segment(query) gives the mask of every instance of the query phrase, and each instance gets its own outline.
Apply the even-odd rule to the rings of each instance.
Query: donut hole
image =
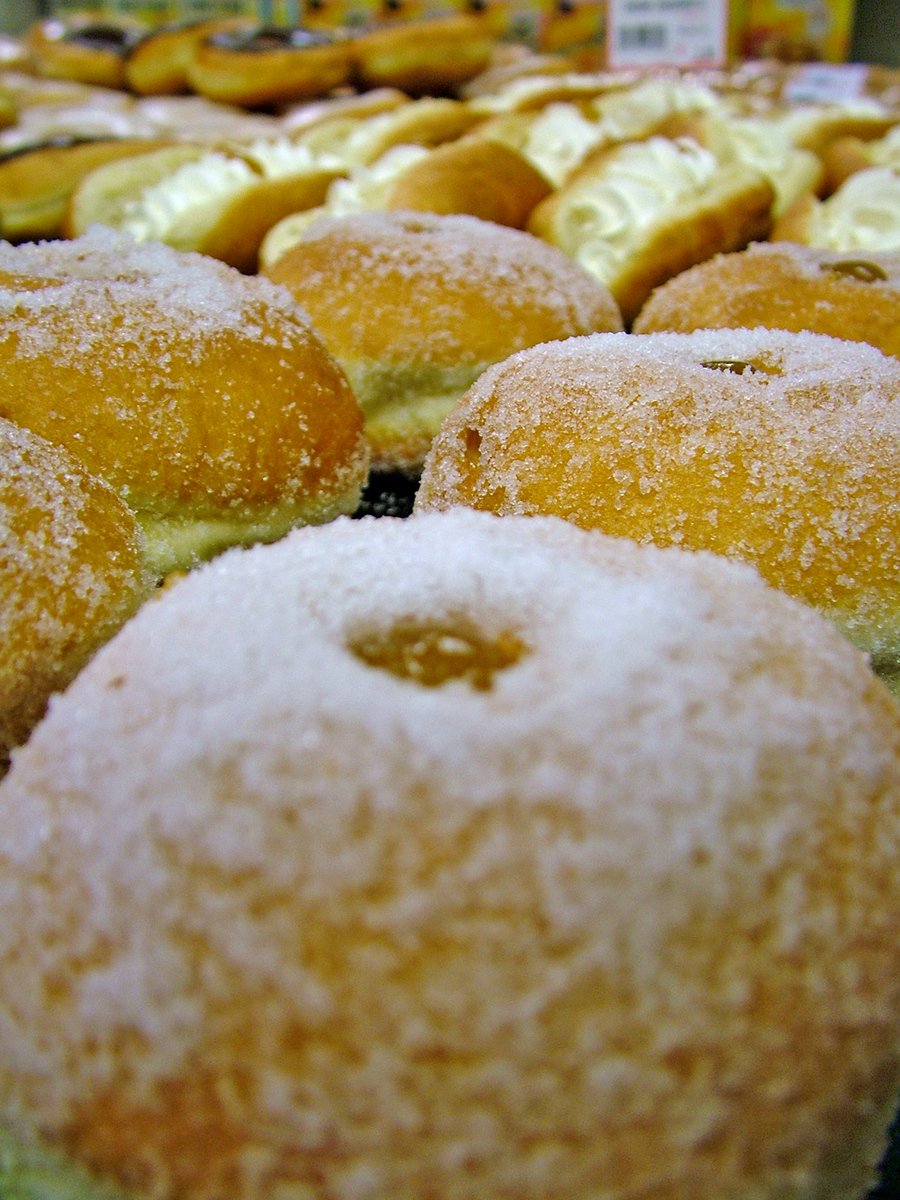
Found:
[[[516,664],[529,650],[516,633],[508,632],[488,635],[463,621],[428,621],[404,620],[386,629],[366,631],[349,641],[349,650],[367,665],[428,688],[438,688],[450,682],[464,682],[477,691],[486,692],[492,689],[498,673]]]
[[[700,365],[707,369],[748,377],[755,375],[761,375],[765,376],[782,374],[781,368],[773,362],[759,358],[751,360],[728,359],[703,360]]]
[[[859,282],[867,283],[888,280],[888,275],[881,265],[865,259],[848,259],[830,262],[820,263],[820,270],[854,279]]]

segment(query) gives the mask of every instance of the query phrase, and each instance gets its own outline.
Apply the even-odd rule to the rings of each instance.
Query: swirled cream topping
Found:
[[[843,251],[859,250],[886,251],[900,250],[900,166],[883,166],[863,170],[849,177],[834,195],[819,204],[813,218],[810,243],[825,249]]]
[[[563,217],[560,245],[597,278],[608,284],[651,224],[664,212],[682,201],[699,197],[710,184],[719,168],[715,156],[693,139],[654,137],[645,142],[625,144],[604,161],[596,175],[588,175],[573,186],[573,194]]]
[[[613,142],[625,141],[646,136],[668,117],[681,114],[702,113],[721,107],[721,103],[712,91],[704,86],[668,79],[651,79],[622,91],[603,96],[593,103],[604,139]]]
[[[256,167],[265,178],[276,179],[306,173],[313,173],[324,170],[342,170],[342,162],[338,156],[326,152],[314,153],[311,149],[288,138],[257,140],[245,147],[239,147],[238,153]]]
[[[139,241],[164,241],[174,245],[173,234],[179,224],[191,214],[217,210],[225,200],[232,198],[259,180],[260,176],[244,159],[212,151],[199,160],[187,163],[159,182],[147,188],[125,207],[120,228]]]
[[[811,151],[796,146],[782,127],[759,116],[722,119],[711,118],[706,126],[707,134],[706,143],[723,165],[740,164],[753,168],[768,179],[774,190],[773,215],[779,216],[803,193],[816,190],[822,178],[821,159]]]
[[[430,153],[429,148],[413,145],[399,145],[389,150],[371,165],[356,167],[347,178],[336,179],[330,187],[327,195],[325,207],[329,216],[343,216],[363,211],[380,210],[386,208],[395,183],[407,169]]]
[[[224,203],[238,196],[262,180],[272,180],[341,169],[339,161],[332,156],[313,154],[308,147],[296,144],[288,139],[262,139],[245,147],[236,146],[233,152],[211,151],[195,161],[189,162],[145,189],[125,206],[121,228],[140,241],[162,240],[179,246],[179,229],[190,226],[190,233],[185,235],[184,248],[192,248],[197,228],[203,224],[206,214],[218,212]]]
[[[603,142],[604,136],[600,124],[585,117],[575,104],[559,102],[549,105],[538,114],[530,125],[520,148],[521,152],[555,187],[559,187],[590,152]]]

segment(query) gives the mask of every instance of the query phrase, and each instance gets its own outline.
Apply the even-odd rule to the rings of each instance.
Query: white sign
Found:
[[[607,0],[607,60],[610,67],[645,67],[658,65],[699,66],[722,66],[727,58],[728,0]]]

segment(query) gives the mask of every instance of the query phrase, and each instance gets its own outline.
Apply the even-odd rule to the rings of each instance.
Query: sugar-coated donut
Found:
[[[784,242],[778,243],[755,243],[743,251],[716,256],[674,277],[654,291],[632,326],[635,333],[667,331],[686,332],[703,328],[765,327],[819,333],[854,341],[868,342],[888,354],[900,358],[900,252],[874,252],[862,257]]]
[[[41,715],[50,694],[67,684],[93,651],[131,614],[148,590],[149,580],[143,568],[140,532],[130,511],[107,485],[86,473],[68,453],[26,430],[0,418],[0,775],[5,769],[11,749],[22,742]]]
[[[41,1140],[136,1197],[176,1200],[511,1198],[518,1200],[787,1200],[861,1195],[875,1169],[900,1081],[900,735],[896,707],[855,649],[813,611],[765,587],[753,571],[711,556],[639,546],[547,519],[503,518],[460,510],[406,520],[342,520],[248,551],[234,551],[176,583],[138,613],[56,701],[0,787],[0,1122],[34,1155]],[[0,1188],[17,1192],[16,1154],[0,1155]]]
[[[276,538],[297,522],[324,520],[354,508],[367,473],[361,411],[344,376],[290,296],[263,279],[245,276],[201,255],[182,255],[162,245],[141,245],[99,227],[80,239],[15,247],[0,245],[0,413],[69,449],[89,470],[107,480],[137,514],[146,538],[148,559],[159,573],[189,565],[231,543]]]
[[[443,417],[485,367],[528,345],[598,329],[621,329],[621,318],[610,293],[558,250],[525,233],[465,215],[395,212],[316,220],[265,274],[289,288],[309,313],[319,334],[345,371],[362,406],[375,466],[418,470]]]
[[[251,107],[265,107],[325,95],[331,90],[349,82],[352,66],[350,37],[339,30],[332,31],[254,26],[248,29],[224,31],[212,35],[197,44],[187,68],[187,80],[193,91],[216,101]]]
[[[554,514],[620,537],[708,550],[753,563],[769,582],[826,613],[890,675],[900,665],[900,582],[895,568],[900,516],[895,498],[900,464],[900,364],[867,345],[806,333],[740,329],[636,335],[599,335],[533,348],[486,372],[446,420],[427,459],[416,501],[417,511],[460,503],[501,513]]]

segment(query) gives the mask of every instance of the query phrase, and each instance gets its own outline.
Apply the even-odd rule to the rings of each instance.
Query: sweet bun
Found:
[[[553,514],[610,534],[658,544],[705,550],[752,563],[769,583],[824,612],[890,676],[900,663],[900,596],[891,563],[900,530],[895,488],[900,462],[900,363],[870,346],[807,333],[739,329],[580,337],[526,351],[487,371],[445,421],[426,462],[416,500],[417,513],[460,503],[504,514]]]
[[[850,175],[836,191],[823,201],[811,192],[799,197],[774,225],[770,234],[771,240],[795,242],[841,253],[884,251],[900,251],[900,165],[868,168]]]
[[[395,87],[413,95],[438,94],[454,90],[483,71],[491,60],[495,38],[487,24],[471,13],[455,13],[394,24],[376,25],[357,34],[352,40],[355,82],[363,89],[385,86]]]
[[[608,291],[558,251],[523,232],[468,216],[379,212],[315,221],[266,272],[269,278],[287,287],[310,315],[316,330],[344,369],[363,408],[374,467],[418,470],[439,424],[473,380],[489,365],[526,346],[595,329],[621,329],[621,315]]]
[[[649,333],[665,331],[688,332],[703,328],[763,327],[812,332],[872,344],[885,353],[900,358],[900,252],[870,254],[865,259],[785,242],[753,244],[743,251],[717,256],[685,271],[658,288],[647,301],[633,325],[634,333]]]
[[[654,136],[644,141],[626,143],[592,152],[558,189],[535,207],[527,225],[530,231],[567,253],[613,292],[627,326],[655,287],[682,270],[719,252],[734,251],[768,234],[774,188],[759,171],[736,162],[722,167],[712,153],[692,139]]]
[[[900,1081],[900,874],[900,743],[896,707],[854,649],[812,611],[765,587],[752,571],[714,557],[638,546],[550,520],[499,519],[462,510],[405,520],[340,521],[221,559],[179,581],[139,612],[57,700],[0,787],[0,1012],[0,1122],[34,1161],[42,1141],[73,1163],[66,1196],[85,1167],[129,1200],[511,1197],[533,1200],[855,1197],[872,1181]],[[16,1151],[0,1156],[0,1188],[20,1195]]]
[[[50,694],[68,684],[85,661],[130,615],[148,590],[150,580],[143,568],[141,536],[132,513],[106,484],[86,473],[70,455],[29,431],[0,418],[0,775],[5,771],[11,749],[23,742],[41,715]]]
[[[343,375],[288,294],[260,278],[248,277],[200,255],[181,255],[159,244],[141,246],[100,226],[80,239],[0,248],[0,414],[68,448],[89,470],[108,481],[135,512],[144,531],[149,562],[158,574],[190,565],[232,543],[276,538],[296,523],[322,521],[355,507],[367,471],[361,412]]]
[[[32,70],[38,75],[59,80],[73,81],[93,86],[122,89],[126,84],[125,67],[126,55],[146,32],[146,28],[139,22],[123,18],[119,20],[110,18],[99,21],[89,17],[76,15],[68,19],[52,18],[37,22],[26,31],[25,41]]]
[[[197,93],[220,102],[249,107],[278,106],[306,98],[321,96],[349,82],[352,66],[349,37],[338,30],[325,31],[296,28],[253,27],[218,32],[202,40],[196,47],[187,68],[188,85]]]

